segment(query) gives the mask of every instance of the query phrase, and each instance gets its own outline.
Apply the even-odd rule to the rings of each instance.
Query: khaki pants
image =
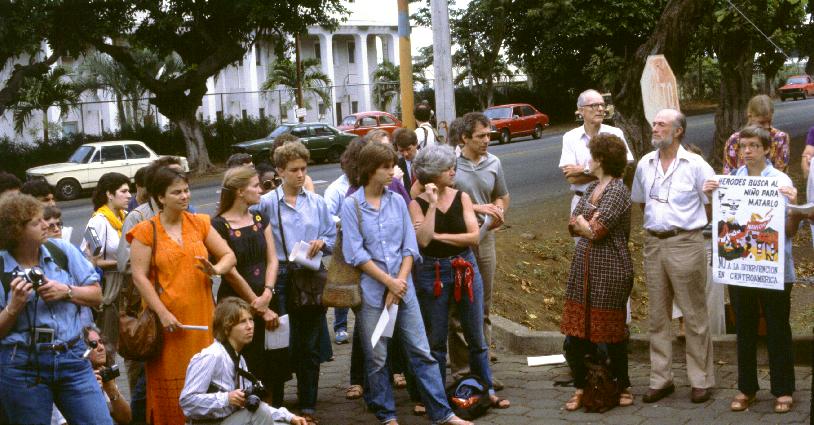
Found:
[[[666,387],[673,381],[672,368],[672,346],[671,323],[673,299],[685,315],[686,359],[688,378],[692,388],[711,388],[715,381],[713,363],[712,344],[709,329],[709,319],[706,302],[706,253],[702,232],[698,230],[684,233],[665,239],[659,239],[645,232],[644,253],[644,262],[649,300],[650,354],[651,365],[650,388],[659,389]]]
[[[490,312],[493,290],[493,283],[496,266],[495,236],[493,231],[489,231],[480,242],[478,246],[472,248],[476,258],[477,265],[483,281],[483,307],[484,311],[483,318],[483,332],[488,352],[491,349],[491,325]],[[449,325],[448,348],[451,370],[453,377],[469,373],[469,350],[464,338],[462,329],[459,321],[455,304],[452,303],[449,310]]]
[[[222,420],[187,420],[186,425],[245,425],[249,424],[254,425],[274,425],[287,424],[290,422],[276,421],[273,418],[274,409],[267,404],[263,402],[255,412],[250,412],[245,408],[239,410]]]

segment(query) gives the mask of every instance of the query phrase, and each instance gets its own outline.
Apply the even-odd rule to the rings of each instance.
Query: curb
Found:
[[[563,353],[564,335],[557,331],[535,331],[500,316],[492,315],[492,343],[499,349],[515,354],[536,356]],[[737,354],[736,335],[732,334],[716,335],[712,337],[715,361],[733,364],[737,364]],[[814,335],[794,335],[792,345],[796,365],[811,365],[814,342]],[[630,337],[628,349],[631,361],[649,362],[649,338],[647,334],[635,334]],[[674,338],[673,358],[675,362],[685,363],[684,337]],[[768,359],[765,347],[765,338],[759,338],[758,363],[762,365],[768,364]]]

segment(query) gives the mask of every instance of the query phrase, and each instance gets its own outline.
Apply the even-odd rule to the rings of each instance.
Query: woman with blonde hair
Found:
[[[211,221],[212,226],[227,242],[237,258],[237,265],[225,275],[218,292],[218,302],[231,296],[237,296],[250,304],[256,328],[253,339],[243,350],[250,371],[272,389],[266,402],[276,407],[282,406],[285,382],[290,378],[288,366],[288,349],[265,351],[263,329],[275,329],[279,325],[278,316],[283,307],[275,303],[270,306],[272,300],[279,301],[279,297],[273,297],[279,265],[268,217],[261,212],[251,213],[249,208],[260,203],[262,189],[258,175],[254,168],[243,166],[230,169],[226,172],[223,181],[218,211]]]
[[[790,150],[790,135],[771,126],[774,112],[773,100],[768,95],[757,95],[750,99],[747,109],[747,126],[755,126],[763,128],[770,133],[771,144],[766,156],[774,168],[785,173],[788,169]],[[736,132],[727,140],[724,147],[723,174],[729,175],[746,164],[739,150],[740,132]]]

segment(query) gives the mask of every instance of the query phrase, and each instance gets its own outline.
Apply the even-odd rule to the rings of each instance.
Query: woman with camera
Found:
[[[212,325],[216,341],[191,358],[187,368],[185,382],[180,398],[180,406],[190,423],[200,422],[209,425],[241,425],[245,424],[270,425],[282,422],[298,425],[308,425],[304,418],[292,414],[285,408],[274,408],[261,401],[263,390],[262,384],[250,373],[246,373],[246,362],[241,354],[245,347],[252,342],[255,329],[255,322],[250,305],[241,299],[234,297],[228,297],[220,302],[215,309]]]
[[[129,424],[132,419],[131,409],[128,402],[124,399],[119,391],[115,380],[120,374],[118,367],[112,357],[108,357],[107,345],[110,343],[101,337],[101,331],[94,325],[88,325],[83,330],[83,337],[88,348],[87,357],[91,364],[97,381],[104,394],[108,408],[113,419],[116,424]]]
[[[89,237],[83,238],[80,248],[95,266],[102,270],[103,309],[97,321],[110,340],[112,347],[116,347],[118,340],[118,312],[115,306],[121,288],[125,283],[125,279],[130,277],[119,272],[117,266],[117,253],[122,234],[122,228],[128,205],[132,197],[130,190],[128,177],[120,173],[112,172],[101,176],[92,198],[94,212],[85,229],[85,235],[94,234],[96,239],[89,245]]]
[[[0,405],[6,416],[0,419],[15,423],[50,423],[54,403],[70,423],[113,424],[102,394],[89,363],[82,357],[87,347],[82,339],[83,313],[89,306],[98,306],[102,299],[98,274],[77,248],[62,240],[47,240],[48,227],[43,217],[42,203],[29,195],[11,194],[0,199],[0,264],[2,287],[0,291]]]
[[[262,212],[250,213],[249,207],[260,203],[261,187],[257,172],[251,167],[237,167],[228,170],[224,177],[218,211],[211,221],[212,226],[227,242],[237,258],[237,266],[224,276],[225,281],[218,290],[218,301],[231,296],[237,296],[249,303],[254,314],[256,332],[252,341],[245,347],[244,354],[250,371],[271,389],[266,401],[274,407],[282,406],[285,381],[290,380],[289,349],[265,350],[265,329],[273,330],[279,326],[278,313],[284,311],[278,303],[280,297],[273,297],[279,264],[268,219]]]
[[[320,338],[325,337],[325,309],[320,305],[298,305],[291,295],[298,293],[292,275],[298,266],[286,258],[298,242],[308,243],[307,257],[312,258],[321,251],[327,254],[331,252],[336,235],[336,228],[323,198],[304,188],[308,161],[311,157],[306,147],[300,142],[289,142],[274,150],[274,163],[283,182],[280,186],[263,196],[256,210],[268,219],[274,241],[274,248],[280,265],[275,286],[275,294],[280,297],[279,306],[284,308],[279,313],[288,313],[290,320],[292,366],[297,376],[298,401],[303,416],[311,423],[318,423],[315,414],[320,368]]]
[[[147,382],[147,419],[154,425],[174,425],[185,422],[178,402],[186,366],[193,355],[212,342],[212,331],[208,328],[203,330],[186,328],[187,325],[206,326],[210,322],[214,308],[210,276],[227,274],[235,265],[235,256],[217,232],[212,230],[209,217],[187,212],[190,199],[188,180],[184,173],[171,168],[157,168],[148,182],[148,190],[160,210],[156,216],[135,226],[126,236],[131,245],[130,257],[133,282],[149,308],[155,312],[164,328],[162,345],[158,355],[145,363]],[[209,256],[218,260],[215,264],[210,263]]]

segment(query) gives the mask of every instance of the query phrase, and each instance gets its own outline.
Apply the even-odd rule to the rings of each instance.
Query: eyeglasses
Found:
[[[656,169],[654,174],[654,178],[649,193],[649,198],[658,202],[663,203],[668,203],[669,199],[669,195],[672,182],[672,177],[675,171],[665,178],[662,178],[658,173],[658,169]],[[664,198],[660,196],[665,185],[666,185],[666,194]],[[656,186],[656,181],[660,181],[658,186]],[[657,162],[657,167],[659,166]]]
[[[585,105],[583,105],[583,108],[590,108],[590,109],[595,111],[606,108],[606,104],[604,102],[602,103],[596,103]]]
[[[59,229],[62,229],[64,225],[62,221],[57,221],[59,222],[51,223],[48,225],[48,229],[52,231],[55,231]]]

